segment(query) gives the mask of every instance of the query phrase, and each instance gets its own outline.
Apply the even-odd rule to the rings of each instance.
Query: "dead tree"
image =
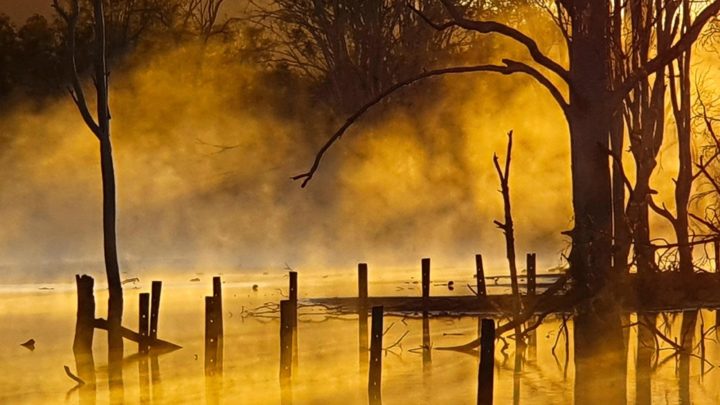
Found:
[[[120,277],[116,236],[116,189],[113,156],[110,132],[110,112],[108,102],[109,93],[105,30],[104,5],[102,0],[92,0],[92,6],[94,21],[94,60],[93,79],[96,96],[96,118],[91,113],[86,99],[76,60],[76,34],[79,16],[79,0],[69,0],[69,7],[63,7],[58,0],[53,0],[53,7],[65,24],[71,75],[69,92],[85,123],[99,141],[103,203],[103,222],[104,260],[109,291],[108,310],[108,334],[110,379],[118,381],[122,376],[123,341],[121,332],[123,309],[123,295]]]
[[[527,62],[505,59],[501,65],[490,64],[429,70],[388,87],[350,116],[319,150],[309,170],[292,178],[306,185],[315,174],[325,153],[366,111],[402,87],[436,76],[476,72],[492,72],[507,75],[520,73],[531,77],[548,91],[564,113],[570,130],[572,174],[572,194],[575,225],[570,233],[573,245],[569,259],[575,287],[585,290],[587,296],[603,291],[610,274],[612,259],[612,216],[613,200],[608,156],[610,127],[624,98],[642,80],[664,68],[692,46],[709,20],[720,12],[720,0],[716,0],[703,7],[688,26],[668,48],[628,72],[621,82],[612,83],[611,37],[608,33],[613,5],[610,1],[577,0],[558,1],[558,12],[570,57],[568,69],[547,56],[534,39],[512,27],[495,21],[468,19],[452,0],[441,0],[450,19],[438,22],[417,11],[428,24],[439,31],[459,28],[481,34],[497,34],[518,43],[528,51],[531,61]],[[617,7],[622,7],[623,2],[616,2]],[[612,27],[616,30],[625,27]]]
[[[508,136],[507,149],[504,168],[501,168],[497,154],[493,154],[493,163],[499,179],[501,188],[500,191],[503,198],[504,222],[494,221],[495,225],[504,232],[506,244],[506,254],[508,262],[511,280],[511,287],[513,298],[513,314],[514,320],[519,320],[522,310],[522,306],[518,282],[515,246],[514,225],[512,215],[509,182],[512,148],[513,132],[511,131],[506,135]],[[520,343],[522,339],[521,323],[515,321],[515,332],[516,344]]]

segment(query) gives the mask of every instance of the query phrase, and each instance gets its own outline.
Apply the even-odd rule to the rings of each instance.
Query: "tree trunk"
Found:
[[[612,238],[612,208],[613,204],[608,155],[610,127],[612,119],[612,106],[608,106],[610,69],[610,53],[607,29],[609,22],[609,5],[605,2],[579,0],[572,3],[572,39],[570,47],[570,107],[568,113],[571,143],[572,183],[575,224],[572,236],[572,251],[570,257],[570,268],[577,288],[586,289],[591,295],[601,289],[610,273]]]
[[[97,115],[98,119],[103,197],[103,223],[104,257],[109,291],[108,310],[108,354],[109,378],[112,383],[121,384],[122,375],[123,341],[121,332],[123,309],[123,296],[121,283],[117,249],[116,226],[116,189],[110,130],[110,116],[108,102],[108,74],[106,56],[106,45],[103,0],[93,0],[96,36],[95,75],[97,98]]]

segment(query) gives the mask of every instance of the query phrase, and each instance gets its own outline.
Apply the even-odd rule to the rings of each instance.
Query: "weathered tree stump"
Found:
[[[80,378],[87,384],[95,384],[95,370],[94,359],[92,351],[95,315],[94,282],[93,278],[87,275],[76,275],[77,299],[77,306],[75,334],[73,344],[73,351],[76,363],[76,370]]]

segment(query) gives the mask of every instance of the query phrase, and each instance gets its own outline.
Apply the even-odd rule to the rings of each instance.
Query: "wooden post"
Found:
[[[716,239],[713,244],[714,244],[714,255],[715,273],[719,275],[720,275],[720,240]]]
[[[358,263],[358,336],[359,342],[358,346],[359,366],[360,373],[367,373],[368,367],[369,350],[368,343],[368,315],[367,311],[368,305],[368,271],[366,263]]]
[[[367,305],[368,293],[368,268],[366,263],[358,263],[358,297],[362,305]]]
[[[293,317],[294,303],[289,300],[282,300],[280,303],[280,375],[281,381],[289,379],[292,374],[293,344]]]
[[[297,312],[298,290],[298,274],[294,271],[289,271],[289,290],[288,297],[289,295],[289,300],[292,304],[295,310],[292,313],[293,318],[291,319],[293,328],[297,327]]]
[[[205,299],[205,371],[207,376],[212,376],[215,374],[217,361],[217,341],[218,335],[217,322],[216,318],[217,314],[216,306],[214,297],[208,295]]]
[[[493,387],[494,355],[495,327],[493,319],[482,319],[481,336],[480,359],[478,378],[478,388],[477,405],[491,405],[493,402]]]
[[[216,310],[217,328],[219,336],[222,337],[224,330],[222,313],[222,291],[221,278],[218,276],[213,276],[213,296]]]
[[[94,386],[95,380],[95,368],[92,347],[94,331],[95,312],[94,285],[94,279],[87,275],[76,275],[77,300],[76,324],[73,345],[73,351],[76,363],[76,369],[78,376],[86,382]]]
[[[150,320],[150,336],[152,340],[157,339],[158,332],[159,312],[162,285],[162,281],[152,281],[151,286],[151,297]]]
[[[224,349],[223,345],[224,331],[223,309],[222,298],[222,284],[220,276],[213,276],[213,295],[215,306],[216,314],[215,318],[217,323],[217,345],[216,368],[216,373],[222,374]]]
[[[536,295],[536,256],[533,252],[526,255],[527,265],[527,295],[532,297]]]
[[[485,280],[483,260],[481,254],[477,254],[475,257],[476,267],[476,279],[477,293],[479,297],[486,297],[487,293]]]
[[[298,296],[297,281],[297,272],[293,271],[289,271],[289,301],[294,302],[292,303],[297,303]]]
[[[381,404],[381,382],[382,360],[382,351],[383,323],[383,306],[377,306],[372,308],[371,344],[370,347],[370,366],[368,387],[369,403],[372,405],[377,404]]]
[[[139,293],[139,321],[138,332],[141,338],[138,344],[138,350],[140,354],[147,354],[149,350],[148,338],[149,334],[149,313],[150,293]]]
[[[421,260],[422,274],[422,296],[424,301],[426,302],[430,296],[429,292],[430,286],[430,258],[424,258]]]

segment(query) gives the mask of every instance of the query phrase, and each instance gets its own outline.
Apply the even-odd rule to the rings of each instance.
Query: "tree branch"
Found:
[[[347,118],[345,122],[326,142],[317,153],[310,169],[306,172],[291,177],[292,180],[303,180],[300,186],[304,188],[313,177],[319,167],[322,159],[331,146],[343,136],[351,126],[371,108],[379,103],[390,95],[402,88],[432,77],[448,75],[481,72],[492,72],[507,75],[515,73],[524,73],[533,77],[549,89],[565,113],[569,106],[555,86],[538,71],[525,64],[506,59],[502,61],[507,65],[495,65],[491,64],[444,68],[426,71],[418,75],[395,84],[383,91]]]
[[[100,139],[100,129],[98,125],[89,110],[79,76],[76,59],[76,31],[78,20],[79,11],[78,0],[74,0],[70,1],[70,11],[66,10],[60,5],[58,0],[53,0],[52,6],[61,18],[66,23],[66,32],[68,43],[68,50],[70,59],[71,73],[71,80],[72,90],[70,91],[71,97],[78,109],[84,122],[97,138]]]
[[[680,38],[677,42],[666,50],[629,73],[627,77],[619,87],[615,90],[612,98],[615,106],[621,101],[623,97],[633,89],[637,83],[650,75],[659,71],[676,59],[693,45],[709,20],[720,13],[720,0],[714,0],[711,4],[707,6],[700,12],[684,34]],[[441,0],[444,2],[448,0]]]
[[[451,0],[441,0],[446,9],[453,19],[453,24],[463,28],[481,33],[496,33],[512,39],[526,47],[534,61],[553,72],[563,79],[566,83],[570,84],[569,72],[559,64],[541,52],[535,40],[514,28],[508,26],[504,24],[493,21],[479,21],[469,20],[465,18],[460,11],[456,8]]]

